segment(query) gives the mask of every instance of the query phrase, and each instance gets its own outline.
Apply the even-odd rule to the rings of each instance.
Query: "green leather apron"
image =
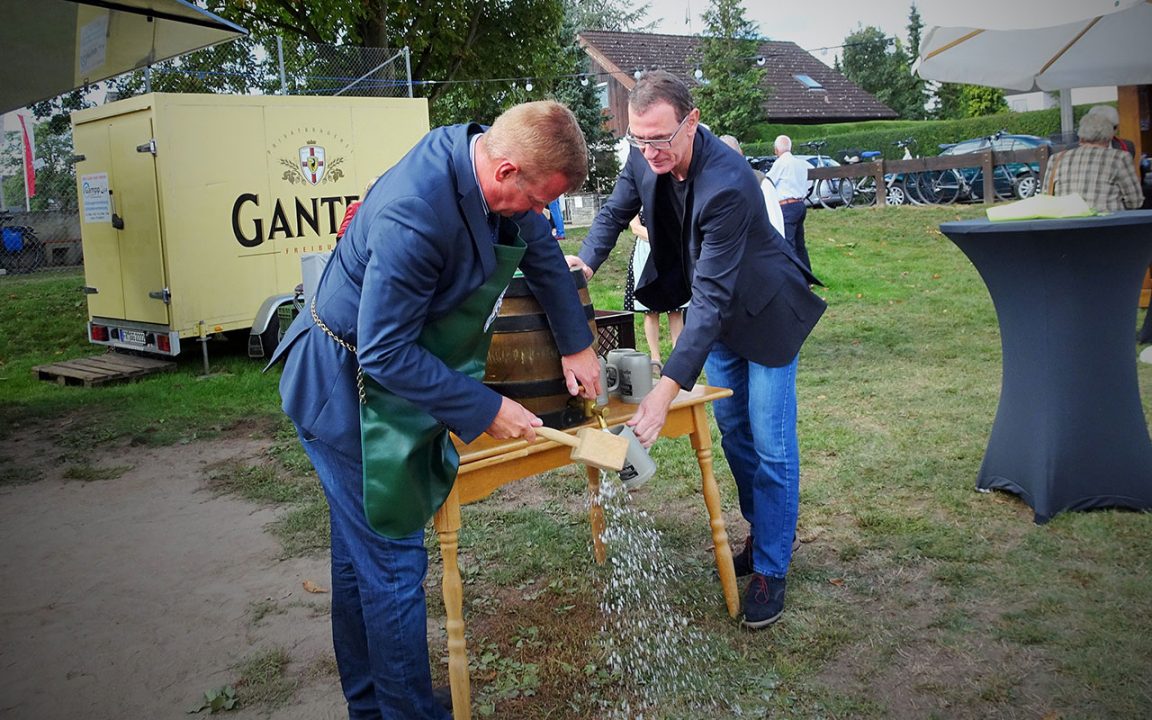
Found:
[[[419,406],[392,394],[364,373],[364,399],[360,408],[364,477],[363,488],[364,508],[369,525],[379,534],[392,538],[404,537],[422,528],[440,507],[452,489],[458,470],[459,458],[446,426],[422,410]],[[449,314],[426,325],[417,342],[451,369],[482,381],[492,334],[491,325],[499,310],[499,303],[525,251],[525,242],[517,235],[513,245],[494,245],[498,267],[490,278]]]

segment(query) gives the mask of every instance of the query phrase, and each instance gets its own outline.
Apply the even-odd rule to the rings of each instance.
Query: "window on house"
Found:
[[[596,89],[601,109],[606,109],[610,108],[609,101],[608,82],[600,82],[596,84]]]
[[[796,74],[792,76],[809,90],[824,90],[823,86],[817,81],[806,74]]]

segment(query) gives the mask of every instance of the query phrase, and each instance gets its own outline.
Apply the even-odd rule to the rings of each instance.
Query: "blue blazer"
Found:
[[[810,283],[820,284],[770,223],[757,178],[745,159],[701,126],[695,136],[683,217],[670,226],[684,228],[680,238],[669,234],[657,215],[674,212],[657,193],[657,177],[639,150],[632,149],[612,193],[595,220],[579,252],[581,259],[594,269],[599,267],[633,217],[643,206],[651,245],[650,259],[643,269],[637,267],[636,295],[648,308],[676,308],[691,296],[683,331],[662,373],[689,390],[695,383],[713,343],[718,339],[743,358],[775,368],[790,363],[824,311],[826,303],[810,289]]]
[[[375,183],[327,263],[316,292],[316,312],[333,333],[357,349],[354,357],[316,325],[307,309],[296,318],[268,364],[285,361],[280,387],[283,409],[302,429],[355,459],[361,456],[356,375],[358,366],[388,390],[416,404],[469,443],[490,426],[501,405],[501,396],[476,380],[450,369],[416,343],[425,323],[450,313],[492,274],[496,266],[493,235],[469,152],[470,138],[485,129],[475,124],[434,129]],[[588,348],[594,339],[561,250],[542,215],[527,213],[500,221],[501,234],[519,231],[528,246],[520,267],[549,320],[562,356]]]

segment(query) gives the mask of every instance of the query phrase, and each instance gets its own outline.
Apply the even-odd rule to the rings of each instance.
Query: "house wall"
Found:
[[[1006,94],[1005,98],[1011,110],[1017,112],[1047,109],[1059,105],[1058,93],[1041,92]],[[1072,104],[1077,105],[1113,102],[1117,100],[1117,87],[1105,87],[1076,88],[1072,90]]]
[[[627,105],[629,92],[615,75],[607,74],[609,71],[590,57],[589,64],[591,72],[597,73],[597,82],[607,81],[608,106],[603,109],[608,116],[605,124],[615,138],[620,138],[625,134],[627,127]]]

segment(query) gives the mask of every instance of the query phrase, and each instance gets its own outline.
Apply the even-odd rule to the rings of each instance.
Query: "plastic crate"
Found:
[[[636,348],[634,317],[634,313],[622,311],[598,311],[594,312],[598,332],[597,345],[597,353],[602,356],[606,356],[609,350],[619,348]]]

